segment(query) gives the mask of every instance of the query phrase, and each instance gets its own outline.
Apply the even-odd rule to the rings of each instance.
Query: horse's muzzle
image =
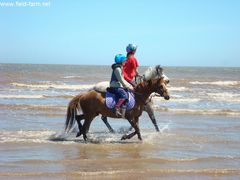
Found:
[[[168,96],[164,96],[164,98],[165,100],[169,100],[170,98],[170,96],[166,95]]]

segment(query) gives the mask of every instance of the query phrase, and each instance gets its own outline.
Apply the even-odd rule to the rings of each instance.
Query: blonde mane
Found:
[[[161,65],[158,65],[154,67],[150,67],[144,72],[143,77],[143,79],[147,81],[151,79],[151,78],[162,77],[163,75],[163,69],[159,66]]]

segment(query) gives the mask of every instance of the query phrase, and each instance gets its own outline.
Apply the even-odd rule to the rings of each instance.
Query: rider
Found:
[[[133,85],[137,84],[133,82],[134,76],[129,75],[130,74],[132,74],[128,72],[135,72],[137,76],[138,75],[137,66],[138,68],[138,63],[134,55],[137,49],[137,46],[132,44],[129,44],[126,49],[127,53],[128,56],[130,60],[125,61],[125,64],[127,63],[128,65],[125,65],[124,64],[125,69],[124,67],[123,69],[124,77],[125,79],[127,77],[126,73],[127,75],[128,73],[128,77],[133,77],[131,79],[129,78],[127,79],[135,84]],[[156,130],[159,131],[156,120],[153,107],[152,106],[152,97],[151,95],[148,101],[147,99],[146,106],[145,104],[144,109],[148,114],[154,125]],[[110,131],[113,132],[115,132],[114,131],[110,125],[107,120],[107,117],[103,116],[101,117],[104,122],[107,126]],[[135,66],[131,66],[128,64],[132,64],[129,62],[133,62],[133,65]],[[130,67],[131,68],[126,68],[126,67],[129,65]],[[131,69],[132,67],[134,68],[132,69]]]
[[[124,78],[122,73],[122,69],[123,63],[127,60],[126,56],[125,56],[121,54],[117,54],[115,57],[115,64],[112,65],[112,74],[110,84],[110,86],[113,92],[118,98],[118,102],[116,102],[115,108],[115,112],[116,116],[119,116],[124,117],[125,115],[126,110],[125,103],[126,103],[128,99],[128,95],[126,91],[126,88],[132,90],[133,90],[133,88]],[[122,113],[120,112],[120,108],[122,108]]]
[[[135,84],[133,80],[135,76],[138,76],[139,74],[137,69],[139,65],[138,66],[138,62],[134,55],[135,55],[137,48],[138,47],[134,44],[130,44],[126,47],[127,55],[127,60],[124,64],[123,69],[124,79],[134,86],[135,86]]]
[[[136,86],[136,82],[134,80],[135,77],[138,76],[139,76],[138,70],[137,69],[139,65],[138,66],[138,62],[134,55],[136,55],[135,54],[137,50],[137,46],[134,44],[130,44],[126,47],[127,55],[127,60],[124,64],[123,68],[123,72],[125,80],[127,80],[132,86]],[[154,113],[154,111],[152,105],[153,105],[151,101],[152,100],[152,96],[150,96],[146,103],[144,107],[145,111],[147,112],[155,127],[157,131],[159,131],[156,120]]]

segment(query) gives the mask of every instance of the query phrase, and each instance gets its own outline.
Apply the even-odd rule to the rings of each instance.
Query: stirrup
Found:
[[[115,108],[114,112],[115,110],[115,115],[118,117],[122,117],[122,113],[120,112],[120,108]]]

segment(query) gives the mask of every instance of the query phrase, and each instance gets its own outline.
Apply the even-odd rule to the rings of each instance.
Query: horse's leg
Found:
[[[158,127],[154,112],[152,105],[152,103],[151,102],[147,103],[145,106],[144,104],[144,109],[142,110],[146,111],[154,126],[156,131],[159,132],[159,127]],[[133,127],[131,126],[129,129],[129,131],[131,131]]]
[[[87,140],[87,135],[86,135],[88,132],[90,125],[92,121],[92,119],[90,119],[86,118],[81,129],[82,131],[83,137],[86,142]]]
[[[158,127],[154,113],[154,111],[151,103],[150,102],[148,103],[144,106],[144,109],[147,113],[152,122],[155,127],[156,131],[159,132],[159,127]]]
[[[82,125],[80,121],[81,120],[77,120],[78,127],[79,131],[76,136],[77,137],[81,136],[82,132]]]
[[[81,136],[82,132],[81,133],[82,129],[82,125],[80,121],[84,119],[84,115],[82,113],[81,115],[77,115],[75,116],[78,126],[79,131],[76,136],[77,137]]]
[[[131,125],[135,130],[134,132],[128,135],[124,135],[121,139],[122,140],[129,139],[133,137],[134,135],[138,134],[138,139],[141,140],[142,140],[139,127],[138,126],[138,118],[133,119],[135,120],[128,120]]]
[[[133,136],[137,134],[136,130],[135,132],[131,133],[132,134],[126,135],[126,134],[122,136],[121,140],[124,140],[132,138]]]
[[[138,130],[137,133],[139,141],[140,140],[142,140],[141,133],[140,135],[139,122],[139,117],[135,118],[136,125]]]
[[[107,120],[107,117],[103,116],[101,118],[107,127],[108,129],[111,133],[115,133],[115,132]]]

